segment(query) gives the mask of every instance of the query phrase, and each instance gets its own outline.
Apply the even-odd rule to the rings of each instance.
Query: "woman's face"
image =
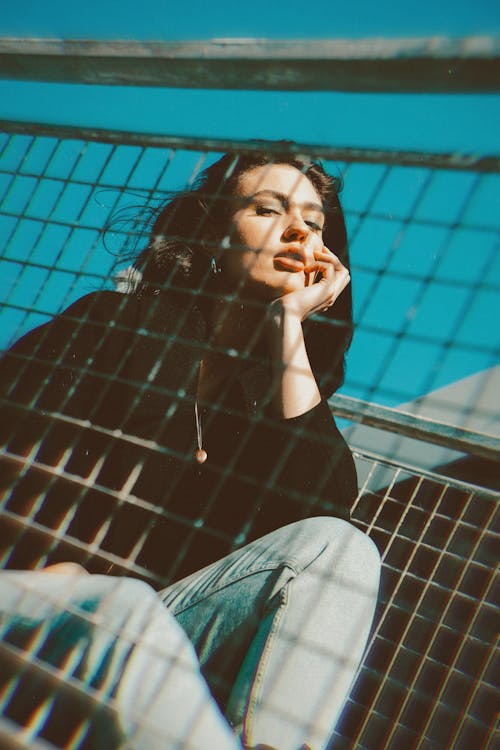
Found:
[[[324,215],[320,197],[309,179],[293,166],[284,164],[274,164],[256,167],[241,175],[238,186],[238,207],[232,217],[229,233],[231,242],[222,259],[224,278],[236,286],[241,285],[249,296],[270,301],[313,283],[315,271],[314,251],[323,248],[322,235]]]

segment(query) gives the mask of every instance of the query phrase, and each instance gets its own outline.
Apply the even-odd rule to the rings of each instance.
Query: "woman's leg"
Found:
[[[198,652],[202,668],[214,692],[224,706],[226,715],[247,746],[266,744],[281,750],[296,750],[306,743],[315,750],[325,748],[340,714],[363,653],[374,613],[378,588],[380,564],[378,553],[370,539],[345,521],[328,517],[304,520],[273,532],[216,563],[168,588],[160,595],[186,631]],[[221,681],[230,682],[231,689],[225,691]]]
[[[0,573],[0,653],[1,713],[9,719],[30,726],[34,737],[40,735],[64,744],[80,730],[83,747],[132,748],[136,750],[195,749],[219,748],[235,750],[240,746],[213,700],[201,675],[195,653],[184,632],[162,605],[154,591],[144,583],[130,579],[99,576],[15,571]]]

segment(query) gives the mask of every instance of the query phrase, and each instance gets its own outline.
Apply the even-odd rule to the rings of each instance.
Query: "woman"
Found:
[[[7,531],[18,535],[6,552],[11,568],[72,560],[97,573],[131,573],[157,584],[171,582],[159,595],[169,611],[139,604],[147,595],[141,584],[122,578],[135,592],[109,607],[110,578],[75,576],[57,567],[41,573],[14,573],[29,599],[70,585],[73,605],[93,595],[94,613],[119,611],[117,633],[140,611],[153,611],[154,632],[161,642],[182,642],[170,615],[174,615],[195,646],[204,676],[233,730],[246,747],[269,746],[285,750],[326,747],[363,651],[373,615],[379,574],[379,558],[370,540],[346,522],[356,490],[353,460],[333,421],[325,398],[342,383],[344,355],[351,339],[351,310],[345,229],[334,181],[316,164],[287,156],[259,154],[238,158],[228,155],[208,169],[194,189],[173,199],[156,217],[148,245],[134,263],[140,280],[133,294],[102,292],[85,296],[52,322],[27,335],[6,355],[5,376],[13,432],[5,438],[16,482],[7,504]],[[173,732],[180,747],[187,747],[195,731],[194,746],[221,747],[234,739],[213,737],[222,720],[201,687],[205,715],[218,716],[211,729],[185,718],[185,709],[171,705],[180,679],[174,670],[170,680],[161,680],[162,698],[153,726],[175,714],[185,729]],[[130,724],[130,713],[137,704],[137,676],[127,660],[111,681],[121,732],[132,746],[153,747]],[[13,514],[36,520],[20,535]],[[201,683],[193,657],[186,657],[190,681]],[[7,622],[18,615],[11,582]],[[50,620],[42,604],[38,622]],[[86,684],[92,659],[86,651]],[[85,643],[96,639],[90,624]],[[309,319],[322,312],[323,324]],[[38,468],[25,468],[34,456]]]

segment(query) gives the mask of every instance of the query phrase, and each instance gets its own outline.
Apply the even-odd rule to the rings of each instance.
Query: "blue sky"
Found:
[[[422,0],[412,3],[401,0],[351,0],[314,0],[310,4],[300,0],[255,0],[237,3],[231,0],[192,0],[188,3],[171,0],[89,0],[83,4],[64,0],[2,0],[1,29],[4,36],[24,35],[80,38],[199,39],[241,36],[280,38],[330,38],[334,37],[357,38],[364,36],[413,36],[433,34],[451,34],[456,36],[500,31],[500,17],[497,0]]]

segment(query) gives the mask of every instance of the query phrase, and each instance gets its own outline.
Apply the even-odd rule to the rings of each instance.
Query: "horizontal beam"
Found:
[[[415,416],[411,414],[357,399],[338,394],[329,399],[334,415],[352,420],[359,423],[382,429],[411,438],[435,444],[464,453],[482,457],[496,462],[500,462],[500,440],[494,436],[483,434],[426,418]]]
[[[118,145],[128,145],[140,147],[227,153],[232,152],[244,154],[266,151],[270,153],[294,154],[338,162],[382,164],[402,166],[414,166],[432,169],[439,169],[482,172],[500,172],[500,156],[492,155],[449,153],[431,153],[427,152],[364,148],[334,147],[325,145],[303,144],[285,141],[259,141],[203,137],[176,136],[133,132],[74,126],[67,126],[44,123],[24,122],[0,119],[0,132],[37,137],[43,136],[62,139],[73,139]]]
[[[475,36],[458,38],[437,37],[318,40],[220,39],[195,42],[169,42],[76,40],[0,38],[0,77],[21,80],[109,85],[217,89],[296,90],[319,91],[443,93],[460,92],[491,92],[500,90],[500,36]]]

